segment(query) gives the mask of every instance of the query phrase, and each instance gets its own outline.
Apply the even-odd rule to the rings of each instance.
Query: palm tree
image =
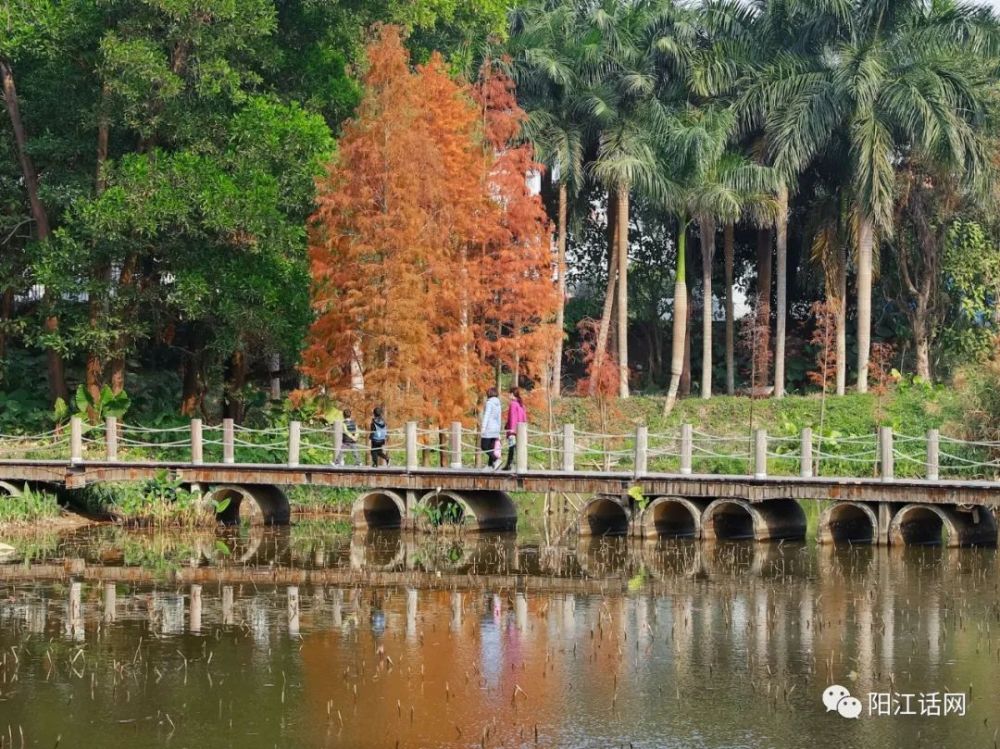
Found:
[[[661,152],[664,173],[671,176],[661,184],[664,203],[679,216],[677,273],[675,283],[675,292],[671,378],[665,409],[671,410],[676,399],[682,371],[687,300],[686,273],[684,254],[688,216],[699,223],[701,233],[703,295],[704,299],[701,397],[710,398],[712,391],[712,274],[717,224],[731,226],[744,217],[759,225],[772,223],[777,213],[776,191],[778,184],[774,170],[755,163],[731,147],[736,129],[736,113],[732,108],[710,106],[689,107],[673,119]]]
[[[695,34],[690,12],[666,0],[635,0],[626,4],[616,0],[602,0],[583,9],[583,21],[587,29],[581,47],[583,65],[581,101],[595,130],[596,154],[588,172],[608,189],[609,201],[615,200],[616,230],[613,235],[608,287],[595,355],[598,366],[603,360],[610,325],[611,293],[616,292],[619,381],[619,395],[629,396],[628,365],[627,288],[629,205],[631,191],[653,194],[659,181],[657,151],[666,119],[664,100],[669,100],[683,78],[678,72],[686,66],[686,51]]]
[[[777,50],[742,98],[749,119],[764,127],[770,159],[787,175],[797,174],[820,154],[843,144],[838,156],[848,164],[854,201],[857,296],[858,392],[867,392],[871,326],[871,298],[875,251],[878,234],[891,234],[896,164],[900,154],[909,149],[928,154],[974,181],[981,176],[983,164],[974,125],[983,118],[988,79],[977,74],[976,55],[993,55],[1000,46],[1000,30],[992,13],[984,8],[919,0],[821,0],[799,5],[786,0],[772,4],[783,11],[786,33],[797,37],[796,47]],[[811,47],[803,47],[802,40],[812,41]]]
[[[512,33],[508,48],[513,58],[513,74],[529,113],[524,132],[534,145],[536,157],[549,168],[554,180],[558,180],[557,211],[557,280],[560,299],[555,325],[559,332],[552,358],[551,394],[559,398],[561,387],[565,319],[566,279],[566,254],[570,197],[578,193],[584,178],[584,128],[580,120],[576,98],[579,86],[575,55],[578,51],[576,33],[577,29],[575,8],[569,1],[558,1],[526,7],[512,14]]]

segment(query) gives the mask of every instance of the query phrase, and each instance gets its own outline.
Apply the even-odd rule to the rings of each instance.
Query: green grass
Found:
[[[41,490],[33,490],[26,484],[19,495],[0,495],[0,525],[28,524],[58,517],[62,511],[55,495]]]

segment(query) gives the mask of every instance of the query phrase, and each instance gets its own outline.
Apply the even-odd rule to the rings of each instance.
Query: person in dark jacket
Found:
[[[380,461],[384,461],[385,465],[389,465],[389,457],[385,449],[385,446],[388,439],[388,430],[387,425],[383,417],[383,411],[381,407],[376,407],[373,411],[373,417],[370,426],[369,435],[372,463],[373,467],[378,467]]]

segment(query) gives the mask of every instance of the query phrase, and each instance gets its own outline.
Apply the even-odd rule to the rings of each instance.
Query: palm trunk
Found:
[[[871,315],[874,229],[872,219],[868,216],[862,215],[859,223],[858,234],[857,301],[857,392],[862,393],[867,392],[871,331]]]
[[[566,254],[567,232],[568,192],[565,180],[560,180],[558,195],[557,254],[557,277],[559,300],[556,316],[556,324],[557,338],[553,358],[553,364],[551,378],[551,392],[553,397],[560,397],[561,393],[562,363],[563,352],[565,316],[566,284]]]
[[[609,255],[608,262],[608,276],[605,295],[591,370],[588,392],[591,396],[595,395],[597,386],[607,353],[612,314],[615,301],[616,278],[618,265],[617,258],[618,241],[612,227],[617,225],[615,221],[617,209],[617,199],[613,192],[609,191],[607,204],[609,225],[608,240]]]
[[[836,307],[836,395],[844,395],[846,390],[847,351],[846,342],[847,275],[847,247],[842,243],[839,249],[839,259],[837,273],[837,288],[835,297]]]
[[[702,325],[702,362],[701,397],[706,400],[712,396],[712,298],[712,271],[715,249],[715,224],[713,218],[703,216],[700,220],[701,233],[702,267],[703,306]]]
[[[618,203],[617,220],[618,236],[617,267],[618,271],[617,294],[618,365],[619,383],[619,398],[629,398],[628,355],[628,291],[627,280],[628,266],[629,194],[627,187],[621,186],[618,191]]]
[[[770,337],[770,312],[772,275],[771,271],[772,257],[771,233],[770,229],[762,229],[758,231],[757,241],[758,303],[756,307],[757,316],[755,324],[760,332],[760,339],[757,343],[759,349],[769,351],[771,342]],[[770,357],[766,356],[762,358],[763,368],[756,372],[756,382],[751,383],[751,389],[762,383],[765,387],[770,377],[768,361]]]
[[[678,223],[677,244],[677,255],[674,294],[674,304],[672,328],[671,365],[671,377],[664,409],[665,416],[671,412],[676,402],[681,376],[683,372],[685,340],[688,302],[687,298],[685,257],[686,251],[686,216],[681,216]]]
[[[48,240],[50,229],[47,213],[39,194],[39,183],[38,176],[27,149],[27,136],[19,106],[19,102],[12,70],[8,62],[0,58],[0,84],[15,140],[18,157],[33,219],[36,227],[36,235],[40,243]],[[58,398],[68,399],[68,391],[65,380],[64,363],[61,355],[56,348],[50,346],[47,350],[47,373],[50,398],[54,401]],[[45,332],[54,338],[59,335],[59,321],[57,316],[49,315],[44,322]],[[47,289],[44,296],[50,297]],[[47,308],[52,306],[46,302]]]
[[[783,184],[778,194],[779,204],[779,215],[775,225],[776,237],[776,327],[774,389],[774,397],[781,398],[785,395],[785,362],[787,295],[787,266],[788,190]]]
[[[726,325],[725,329],[726,359],[726,390],[728,395],[733,395],[735,391],[734,354],[734,342],[735,334],[733,288],[734,256],[734,227],[733,223],[727,223],[724,228],[724,267],[726,292],[725,307]]]

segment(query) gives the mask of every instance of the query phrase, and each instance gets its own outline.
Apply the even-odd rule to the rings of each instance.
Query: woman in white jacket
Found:
[[[486,456],[489,468],[494,468],[499,460],[497,448],[501,434],[501,421],[502,405],[495,387],[491,387],[487,392],[487,398],[481,418],[481,448]]]

